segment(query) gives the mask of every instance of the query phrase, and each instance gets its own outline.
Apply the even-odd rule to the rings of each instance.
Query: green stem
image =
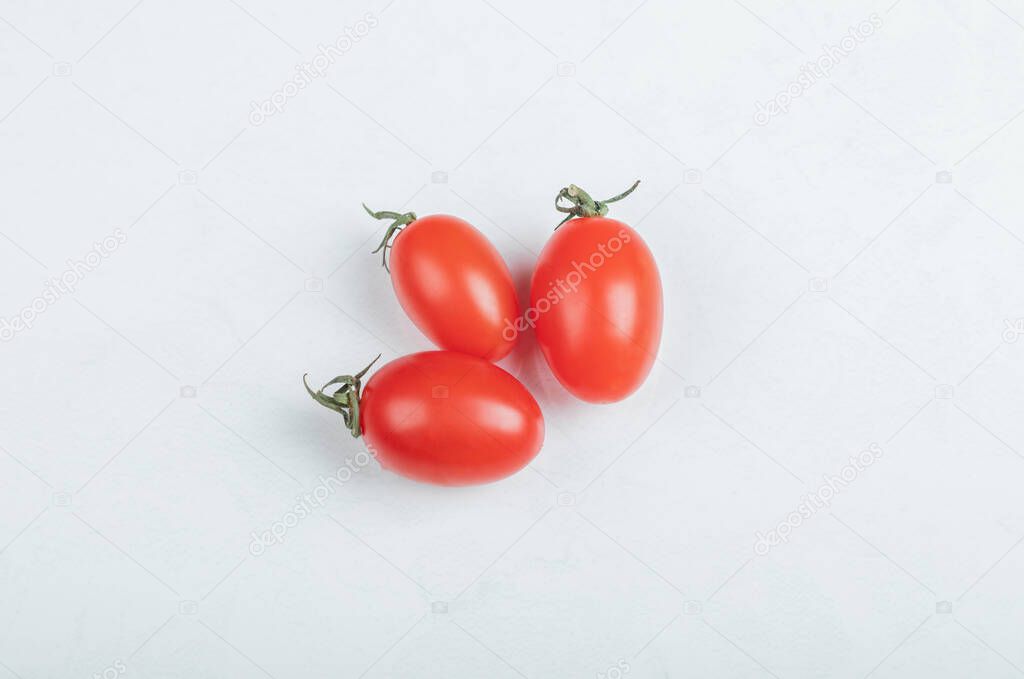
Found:
[[[596,201],[585,191],[573,183],[560,190],[555,201],[555,210],[567,215],[556,227],[556,230],[566,222],[575,217],[588,217],[605,216],[608,212],[608,204],[621,200],[634,191],[641,181],[637,180],[631,187],[614,197],[601,201]],[[565,200],[571,204],[567,206],[560,203]]]
[[[372,217],[379,220],[393,220],[392,224],[388,227],[380,244],[372,253],[374,254],[383,250],[382,257],[382,262],[385,269],[390,273],[387,258],[387,252],[392,246],[390,242],[394,236],[398,233],[406,226],[417,220],[417,215],[413,212],[400,213],[392,211],[382,211],[374,212],[363,203],[362,205],[368,214]]]
[[[303,383],[310,396],[318,403],[331,410],[342,414],[346,426],[354,437],[358,438],[361,434],[360,419],[361,379],[375,362],[380,358],[379,354],[371,363],[354,375],[343,375],[334,378],[318,390],[314,392],[307,382],[308,373],[303,376]],[[335,385],[342,385],[332,394],[326,394],[325,390]]]

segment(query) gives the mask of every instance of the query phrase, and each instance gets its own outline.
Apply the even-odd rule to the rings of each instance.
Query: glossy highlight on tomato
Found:
[[[530,307],[524,316],[535,328],[538,342],[552,373],[567,390],[581,400],[596,403],[617,402],[635,392],[644,382],[656,359],[661,337],[663,318],[663,297],[661,281],[653,255],[638,233],[626,224],[606,217],[607,203],[622,197],[602,202],[593,200],[576,186],[562,190],[576,203],[568,218],[555,232],[541,252],[531,283]]]
[[[506,320],[517,318],[519,307],[511,275],[500,254],[483,234],[466,221],[450,215],[433,215],[417,218],[415,213],[375,212],[366,209],[374,218],[394,220],[377,252],[383,250],[384,263],[389,269],[396,295],[403,309],[416,326],[441,349],[457,351],[495,361],[505,357],[513,349],[514,341],[501,334]]]
[[[320,404],[342,413],[353,435],[363,435],[370,451],[384,468],[417,481],[454,486],[490,483],[519,471],[536,456],[544,440],[544,420],[539,406],[524,386],[511,374],[481,358],[451,351],[430,351],[403,356],[379,368],[361,389],[361,375],[337,377],[318,392],[306,389]],[[333,395],[323,391],[334,384],[342,385]]]

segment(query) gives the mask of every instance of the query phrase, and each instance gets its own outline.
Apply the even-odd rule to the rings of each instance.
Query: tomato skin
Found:
[[[641,386],[654,363],[660,343],[663,318],[662,286],[654,257],[638,233],[624,223],[604,217],[585,217],[569,220],[555,232],[541,253],[531,283],[531,308],[526,319],[535,314],[536,335],[544,356],[555,377],[571,393],[581,400],[596,403],[608,403],[624,399]]]
[[[502,334],[506,321],[518,317],[519,307],[511,275],[502,257],[485,236],[464,220],[448,215],[432,215],[417,219],[400,231],[393,241],[390,257],[391,278],[400,304],[417,327],[440,348],[469,354],[497,362],[512,350],[515,340]]]
[[[360,426],[369,448],[384,468],[419,481],[452,486],[486,483],[498,480],[519,471],[536,456],[544,440],[544,421],[540,408],[530,393],[517,379],[499,367],[481,358],[450,351],[428,351],[404,356],[381,367],[364,386],[360,403]]]

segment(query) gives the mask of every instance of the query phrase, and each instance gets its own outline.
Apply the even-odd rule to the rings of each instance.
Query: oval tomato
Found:
[[[446,351],[429,351],[405,356],[380,367],[360,392],[360,375],[337,378],[324,386],[343,385],[333,396],[307,389],[319,403],[343,413],[353,435],[364,435],[369,449],[384,468],[416,480],[445,485],[466,485],[493,482],[521,470],[539,452],[545,434],[542,412],[533,397],[515,377],[482,358]]]
[[[391,249],[389,270],[399,303],[416,326],[440,348],[469,354],[496,361],[506,356],[513,348],[515,339],[502,334],[507,320],[517,318],[519,307],[511,275],[502,257],[485,236],[466,221],[450,215],[434,215],[418,218],[413,213],[373,212],[367,209],[376,218],[395,220],[378,250],[384,249],[385,265],[388,266],[387,250]]]
[[[661,336],[663,314],[661,281],[653,255],[637,232],[624,223],[601,216],[583,216],[568,221],[558,228],[541,253],[531,281],[531,306],[523,318],[535,326],[537,339],[547,362],[558,381],[571,393],[584,401],[602,403],[619,401],[633,393],[645,380],[656,358]],[[607,210],[603,203],[594,203],[602,216]]]

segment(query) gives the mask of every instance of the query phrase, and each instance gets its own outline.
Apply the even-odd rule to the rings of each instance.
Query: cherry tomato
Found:
[[[353,436],[363,435],[371,452],[384,468],[419,481],[451,486],[489,483],[513,474],[529,463],[540,450],[544,436],[544,420],[539,406],[524,386],[511,374],[481,358],[451,351],[428,351],[405,356],[380,367],[361,389],[361,378],[366,372],[335,378],[317,393],[306,387],[316,401],[343,414]],[[332,385],[342,385],[333,395],[323,391]]]
[[[578,187],[571,186],[558,194],[576,204],[572,209],[558,207],[569,215],[544,247],[532,278],[530,306],[523,318],[524,324],[534,325],[541,350],[554,375],[566,389],[581,400],[597,403],[617,402],[633,393],[645,380],[657,356],[661,336],[663,315],[661,281],[653,255],[637,232],[624,223],[605,217],[608,203],[622,198],[636,188],[636,183],[628,192],[607,201],[594,201]]]
[[[519,307],[511,275],[502,257],[485,236],[466,221],[450,215],[433,215],[419,218],[413,213],[373,212],[366,208],[374,218],[394,220],[377,251],[383,250],[384,263],[389,269],[398,300],[408,316],[421,331],[440,348],[469,354],[496,361],[506,356],[513,348],[515,338],[510,339],[502,334],[506,321],[517,317]]]

